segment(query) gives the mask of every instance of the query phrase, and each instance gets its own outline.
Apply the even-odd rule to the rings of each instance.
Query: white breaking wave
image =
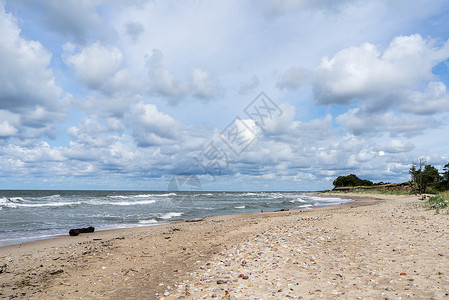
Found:
[[[273,199],[277,199],[284,198],[284,196],[280,193],[270,193],[269,196]]]
[[[243,206],[238,206],[233,208],[239,209],[243,209],[247,207],[244,205]]]
[[[167,213],[161,216],[160,218],[163,219],[168,219],[181,216],[183,215],[183,213],[175,212],[171,212]]]
[[[306,204],[302,205],[296,207],[298,208],[306,208],[314,206],[313,204]]]
[[[177,194],[175,193],[169,193],[165,194],[156,194],[152,196],[162,197],[177,196]]]
[[[244,193],[243,196],[257,196],[260,194],[248,192],[246,193]]]
[[[102,205],[106,205],[125,206],[138,205],[151,204],[156,203],[156,200],[144,200],[140,201],[128,201],[110,202],[98,202],[98,204]]]
[[[137,195],[130,195],[129,198],[133,197],[134,198],[146,198],[156,196],[158,195],[148,194],[139,194]]]
[[[42,198],[49,199],[59,198],[62,197],[58,194],[54,194],[56,195],[52,195],[44,197]]]
[[[125,206],[140,205],[151,204],[156,203],[156,200],[151,200],[129,201],[119,201],[115,202],[109,201],[88,201],[66,202],[60,202],[38,203],[29,203],[31,202],[24,203],[16,202],[12,202],[7,198],[0,198],[0,207],[7,207],[11,208],[24,207],[57,207],[72,206],[84,204],[89,205],[102,205]]]
[[[141,220],[137,223],[142,224],[154,224],[158,223],[158,221],[154,219],[149,219],[151,220]]]
[[[12,199],[5,198],[1,198],[0,201],[0,206],[3,207],[15,208],[20,207],[58,207],[74,205],[79,204],[79,202],[61,202],[41,203],[27,203],[15,202],[9,201]]]
[[[24,202],[24,199],[20,197],[13,197],[11,198],[1,198],[0,200],[3,200],[5,203],[19,203]],[[0,202],[1,204],[1,201]]]
[[[305,200],[301,198],[296,198],[298,199],[290,200],[291,203],[299,202],[302,203],[307,202]]]
[[[110,198],[111,198],[126,199],[130,197],[130,196],[115,195],[111,195],[113,196],[106,196]]]

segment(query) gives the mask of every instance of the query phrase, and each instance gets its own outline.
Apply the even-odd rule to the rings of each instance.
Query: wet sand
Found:
[[[223,299],[407,299],[449,299],[449,235],[449,215],[425,210],[417,196],[358,195],[344,194],[356,202],[319,209],[213,217],[197,222],[181,222],[165,225],[103,231],[72,237],[65,237],[0,248],[0,298],[53,299]]]

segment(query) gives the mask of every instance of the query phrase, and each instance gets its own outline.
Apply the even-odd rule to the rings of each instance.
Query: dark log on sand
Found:
[[[77,236],[81,233],[91,233],[95,231],[94,227],[90,226],[91,227],[76,229],[72,229],[69,231],[69,235],[72,236]]]

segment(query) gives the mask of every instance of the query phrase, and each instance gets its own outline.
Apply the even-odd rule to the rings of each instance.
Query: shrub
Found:
[[[442,208],[448,208],[449,206],[449,191],[446,191],[432,197],[423,204],[430,209],[435,209],[438,214]]]
[[[374,183],[368,180],[363,180],[359,178],[354,174],[349,174],[351,175],[343,176],[338,176],[333,182],[333,184],[335,188],[341,187],[358,186],[370,186]]]

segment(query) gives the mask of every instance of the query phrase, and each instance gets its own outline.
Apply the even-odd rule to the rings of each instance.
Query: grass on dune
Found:
[[[409,195],[414,194],[408,191],[383,190],[373,189],[360,189],[354,188],[354,189],[342,191],[336,190],[332,190],[328,192],[337,193],[343,193],[341,194],[350,193],[371,194],[375,194],[394,195]]]

